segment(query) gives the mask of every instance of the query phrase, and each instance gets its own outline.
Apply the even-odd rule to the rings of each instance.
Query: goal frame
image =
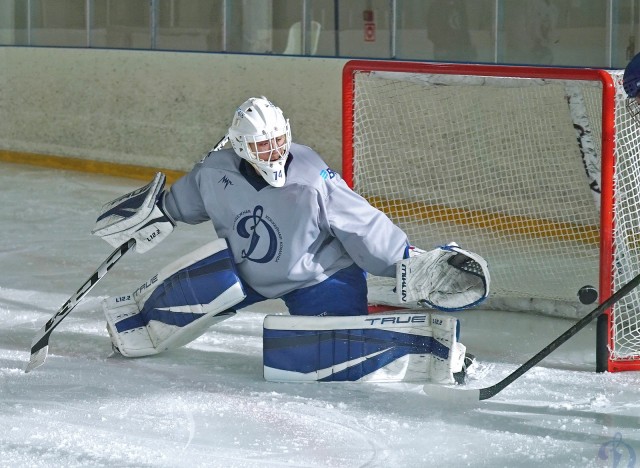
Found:
[[[388,72],[421,73],[436,74],[548,79],[595,81],[602,84],[601,180],[600,238],[599,245],[599,302],[601,303],[613,294],[613,277],[612,266],[614,259],[613,235],[614,231],[614,190],[613,186],[615,162],[615,110],[616,88],[612,76],[604,69],[586,68],[546,67],[498,65],[371,60],[351,60],[344,65],[342,76],[342,175],[347,184],[353,188],[354,167],[353,163],[354,151],[354,123],[355,77],[357,73]],[[611,358],[609,350],[613,343],[611,309],[607,309],[598,319],[596,337],[596,372],[610,372],[640,370],[640,360],[615,360]]]

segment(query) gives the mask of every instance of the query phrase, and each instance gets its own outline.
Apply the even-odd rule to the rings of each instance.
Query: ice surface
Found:
[[[262,321],[268,313],[285,313],[280,300],[253,306],[222,323],[185,348],[153,357],[129,360],[112,356],[99,301],[104,297],[130,291],[170,261],[210,240],[211,226],[182,226],[156,249],[144,255],[129,253],[51,335],[48,362],[28,375],[24,373],[33,336],[113,249],[89,234],[102,203],[144,184],[136,181],[2,164],[0,169],[0,213],[0,467],[405,467],[576,467],[629,466],[640,449],[640,377],[639,373],[595,374],[594,326],[583,330],[527,374],[488,401],[472,403],[429,396],[419,384],[371,384],[343,383],[281,384],[262,380]],[[496,383],[572,325],[571,320],[498,311],[469,311],[458,314],[462,324],[462,341],[480,360],[467,388],[477,389]]]

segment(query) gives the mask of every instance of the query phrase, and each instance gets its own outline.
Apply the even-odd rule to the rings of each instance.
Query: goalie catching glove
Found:
[[[92,234],[100,237],[115,248],[132,238],[136,240],[135,250],[139,253],[143,253],[154,247],[172,232],[175,224],[165,213],[161,205],[161,198],[166,178],[164,174],[158,172],[153,181],[147,185],[105,204],[102,208],[95,225]]]
[[[396,290],[399,302],[409,305],[416,303],[423,306],[427,306],[444,311],[453,311],[465,309],[478,305],[487,297],[489,292],[490,276],[486,261],[479,255],[462,249],[454,242],[427,252],[411,247],[407,258],[397,263],[396,268]]]

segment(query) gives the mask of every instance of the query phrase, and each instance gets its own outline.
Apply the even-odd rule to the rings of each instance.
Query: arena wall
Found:
[[[291,121],[294,140],[317,150],[334,169],[339,170],[341,165],[341,71],[346,60],[341,59],[128,50],[0,47],[0,160],[108,172],[116,166],[134,175],[136,167],[165,169],[173,173],[186,171],[225,134],[236,107],[249,96],[264,95],[280,106]]]

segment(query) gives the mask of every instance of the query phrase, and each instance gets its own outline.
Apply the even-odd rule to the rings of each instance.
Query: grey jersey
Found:
[[[336,272],[355,263],[367,272],[382,276],[395,276],[395,263],[403,258],[407,240],[405,233],[364,199],[351,190],[338,174],[330,169],[317,153],[305,146],[292,144],[286,167],[286,184],[279,189],[268,185],[247,162],[238,157],[231,149],[212,153],[194,167],[192,171],[177,181],[164,195],[164,208],[177,221],[193,224],[211,220],[218,235],[227,239],[242,279],[265,297],[275,298],[294,290],[320,283]]]

